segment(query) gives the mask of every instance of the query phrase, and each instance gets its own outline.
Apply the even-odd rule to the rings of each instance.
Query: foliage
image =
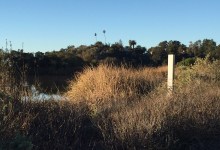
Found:
[[[201,80],[207,82],[207,81],[211,83],[219,83],[220,79],[220,69],[219,71],[220,60],[211,60],[211,56],[209,55],[208,55],[204,58],[197,58],[195,61],[194,65],[188,66],[189,67],[184,67],[185,65],[178,64],[181,66],[178,69],[177,78],[176,80],[177,84],[182,83],[180,84],[186,83],[184,84],[188,84],[191,82],[201,82]]]
[[[94,45],[88,46],[81,46],[77,48],[71,46],[58,52],[38,53],[34,55],[25,53],[21,51],[8,53],[1,51],[0,72],[1,85],[11,85],[9,86],[0,86],[0,148],[5,149],[14,148],[14,146],[23,146],[27,148],[40,149],[220,149],[219,142],[220,136],[220,89],[219,85],[220,77],[218,54],[219,48],[213,40],[205,40],[192,43],[187,48],[178,41],[162,42],[156,47],[147,50],[140,46],[125,47],[118,43],[110,46],[98,42]],[[70,101],[22,101],[20,96],[24,94],[22,91],[26,91],[22,85],[24,81],[22,75],[16,76],[20,68],[29,68],[29,74],[33,71],[36,64],[52,73],[57,70],[56,74],[66,70],[64,66],[80,67],[78,69],[86,65],[93,66],[86,69],[77,76],[75,80],[70,82],[70,88],[66,95]],[[166,85],[166,67],[158,68],[141,68],[147,65],[160,65],[166,62],[166,55],[169,53],[175,53],[178,61],[185,59],[187,63],[193,61],[187,58],[196,58],[194,65],[186,66],[181,65],[177,67],[174,92],[167,94]],[[115,65],[98,65],[103,63],[107,64],[112,63]],[[126,63],[124,67],[120,64]],[[67,73],[70,69],[66,68]]]
[[[166,68],[129,69],[125,67],[103,66],[96,68],[89,68],[79,75],[77,80],[74,82],[78,89],[70,88],[69,95],[70,101],[33,101],[23,102],[17,105],[11,101],[9,111],[0,111],[0,140],[1,148],[9,148],[16,145],[25,146],[36,149],[219,149],[220,113],[220,101],[218,78],[219,74],[214,71],[218,65],[217,61],[212,62],[208,59],[198,59],[194,66],[189,67],[177,72],[177,81],[175,81],[175,90],[172,95],[168,94],[165,85]],[[208,72],[198,69],[208,64],[208,66],[211,80],[205,80],[202,76]],[[1,110],[7,103],[7,96],[1,93]],[[189,73],[189,80],[184,84],[177,84],[185,79],[184,75]],[[71,96],[70,94],[78,94],[78,96]],[[214,74],[216,78],[211,78]],[[118,84],[114,85],[115,81]]]
[[[194,64],[196,60],[196,58],[189,58],[185,59],[179,62],[178,63],[179,66],[190,66],[194,65]]]
[[[13,50],[8,54],[6,54],[7,58],[11,58],[14,63],[20,70],[25,68],[25,69],[29,75],[71,75],[83,70],[87,66],[97,66],[103,63],[119,65],[124,64],[136,67],[145,66],[158,66],[162,65],[167,64],[167,55],[171,53],[176,55],[176,62],[185,61],[183,60],[191,61],[190,57],[191,58],[203,58],[210,53],[211,58],[220,59],[219,47],[214,40],[210,39],[204,39],[203,41],[199,40],[195,42],[191,42],[188,47],[179,41],[174,40],[168,41],[164,41],[160,42],[157,46],[147,49],[137,44],[136,40],[129,40],[128,42],[129,46],[123,46],[122,41],[117,42],[113,44],[104,44],[98,40],[96,43],[89,46],[82,45],[78,47],[71,45],[66,48],[63,48],[58,51],[54,51],[42,53],[43,52],[30,53],[26,53],[22,50],[17,51]],[[5,53],[2,49],[0,53]],[[185,63],[191,63],[190,61]]]

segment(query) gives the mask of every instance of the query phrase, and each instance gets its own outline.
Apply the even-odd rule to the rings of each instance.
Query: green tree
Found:
[[[203,55],[200,50],[201,48],[202,43],[201,40],[197,40],[197,41],[193,43],[194,42],[190,42],[189,47],[187,49],[187,54],[191,57],[201,57]]]
[[[164,47],[156,46],[158,47],[153,47],[148,50],[149,53],[152,61],[154,65],[161,65],[167,61],[167,53],[166,49],[162,48]]]
[[[201,52],[203,55],[202,56],[204,57],[208,54],[210,53],[212,57],[213,55],[214,50],[215,52],[216,46],[216,42],[212,39],[204,39],[201,46]]]
[[[215,50],[214,53],[214,58],[216,59],[220,59],[220,45],[218,45]]]
[[[145,47],[141,47],[139,44],[134,50],[135,54],[139,55],[143,55],[146,51],[146,48]]]
[[[178,41],[169,41],[167,44],[167,50],[168,54],[178,54],[178,48],[180,47],[181,43]]]

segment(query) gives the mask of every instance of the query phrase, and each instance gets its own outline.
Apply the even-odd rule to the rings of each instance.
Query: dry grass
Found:
[[[107,114],[100,114],[100,116],[104,116],[99,121],[100,127],[107,137],[105,139],[115,139],[114,142],[119,140],[122,143],[124,143],[124,147],[137,147],[141,145],[141,147],[158,149],[162,147],[166,149],[181,149],[186,144],[189,146],[185,149],[193,148],[193,146],[202,146],[199,148],[206,148],[210,141],[217,138],[220,134],[219,130],[220,128],[220,87],[216,85],[211,86],[204,83],[205,84],[196,85],[192,87],[185,87],[181,93],[175,93],[171,96],[168,96],[161,93],[153,93],[134,105],[130,106],[122,107],[119,109],[115,109]],[[196,139],[198,143],[190,143]]]
[[[26,72],[25,67],[21,70],[20,71],[17,65],[11,58],[7,56],[7,53],[1,53],[0,51],[0,93],[5,93],[3,94],[9,95],[17,100],[23,99],[21,98],[24,96],[28,96],[29,92],[27,87],[25,86],[24,86],[26,82]]]
[[[84,102],[91,108],[94,123],[97,124],[102,132],[106,143],[113,146],[112,149],[124,148],[149,149],[212,149],[219,148],[218,141],[220,126],[220,87],[218,83],[219,78],[216,70],[217,62],[209,63],[209,72],[206,71],[206,79],[203,74],[204,69],[200,71],[198,68],[204,68],[206,65],[205,60],[199,60],[196,65],[189,69],[179,69],[175,86],[175,91],[172,95],[167,94],[164,77],[166,68],[154,69],[148,68],[139,70],[101,66],[97,68],[90,68],[77,77],[76,82],[71,83],[70,90],[67,95],[73,103]]]
[[[67,103],[69,102],[45,101],[39,101],[35,102],[30,102],[22,103],[18,106],[4,104],[4,109],[0,103],[0,149],[8,149],[25,150],[30,149],[27,147],[32,147],[35,149],[87,149],[93,146],[96,141],[100,139],[98,130],[91,124],[89,116],[87,116],[87,109],[76,109],[80,107]],[[15,138],[17,134],[21,135],[25,137],[21,141]],[[96,135],[96,139],[91,141],[94,134]],[[89,134],[88,129],[91,129]]]
[[[70,90],[66,94],[72,103],[84,103],[89,106],[94,123],[100,128],[106,141],[110,145],[115,145],[119,141],[129,147],[129,144],[137,146],[139,142],[148,144],[150,143],[145,141],[148,135],[152,135],[155,131],[160,129],[161,124],[161,110],[152,99],[149,99],[153,94],[156,88],[162,89],[166,78],[167,67],[134,69],[123,67],[117,67],[101,65],[97,68],[88,68],[82,73],[78,75],[76,81],[72,81],[70,84]],[[161,99],[165,97],[161,95]],[[118,147],[111,147],[114,149]],[[110,143],[109,140],[113,140]]]
[[[87,68],[84,72],[80,74],[76,77],[76,81],[72,81],[69,87],[69,91],[65,94],[73,103],[77,103],[84,102],[89,105],[96,105],[97,107],[107,103],[112,102],[110,103],[121,101],[121,102],[130,103],[137,101],[142,97],[147,94],[165,80],[166,73],[167,67],[156,68],[152,68],[134,69],[123,67],[118,67],[102,65],[97,68]]]
[[[18,131],[31,139],[35,149],[40,149],[44,148],[51,149],[147,149],[216,149],[220,149],[220,91],[218,61],[212,62],[205,60],[198,60],[195,66],[188,68],[177,68],[178,72],[176,77],[175,86],[175,91],[171,94],[167,94],[166,85],[166,67],[158,68],[150,68],[134,69],[123,67],[106,66],[102,65],[97,68],[89,68],[77,76],[76,80],[71,82],[69,90],[66,94],[70,101],[68,102],[56,102],[52,101],[44,102],[33,102],[22,104],[16,107],[8,104],[0,105],[0,120],[0,142],[10,140]],[[2,107],[7,105],[6,109]]]

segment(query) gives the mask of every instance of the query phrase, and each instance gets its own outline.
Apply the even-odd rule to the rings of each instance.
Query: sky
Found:
[[[97,33],[97,37],[98,41],[105,41],[103,30],[106,30],[106,43],[113,44],[121,39],[124,45],[128,45],[128,40],[135,40],[137,44],[149,48],[158,45],[159,42],[166,40],[177,40],[188,46],[190,41],[194,41],[205,39],[214,39],[219,45],[220,41],[220,8],[220,0],[132,0],[0,0],[0,48],[6,48],[6,39],[12,42],[12,47],[17,50],[22,48],[22,43],[24,43],[24,51],[29,52],[60,50],[61,48],[65,48],[70,45],[80,46],[81,45],[90,45],[96,42],[94,34]]]

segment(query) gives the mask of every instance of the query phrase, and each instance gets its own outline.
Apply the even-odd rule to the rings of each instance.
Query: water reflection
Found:
[[[28,79],[28,83],[29,85],[33,85],[37,86],[38,91],[51,95],[55,94],[56,96],[58,92],[59,93],[64,93],[66,90],[68,85],[68,81],[71,80],[72,76],[55,76],[46,75],[42,76],[37,76],[39,77],[29,76]]]
[[[25,95],[28,95],[23,97],[23,100],[62,100],[66,99],[61,95],[66,91],[68,85],[68,81],[72,78],[69,76],[54,76],[44,75],[46,76],[41,76],[37,77],[29,76],[27,82],[24,83],[23,87],[25,87],[29,92]]]
[[[50,94],[39,92],[33,84],[30,88],[31,93],[29,94],[31,95],[25,96],[24,95],[23,100],[36,100],[34,101],[41,100],[39,101],[44,100],[42,101],[47,100],[65,100],[64,96],[63,96],[60,94]]]

